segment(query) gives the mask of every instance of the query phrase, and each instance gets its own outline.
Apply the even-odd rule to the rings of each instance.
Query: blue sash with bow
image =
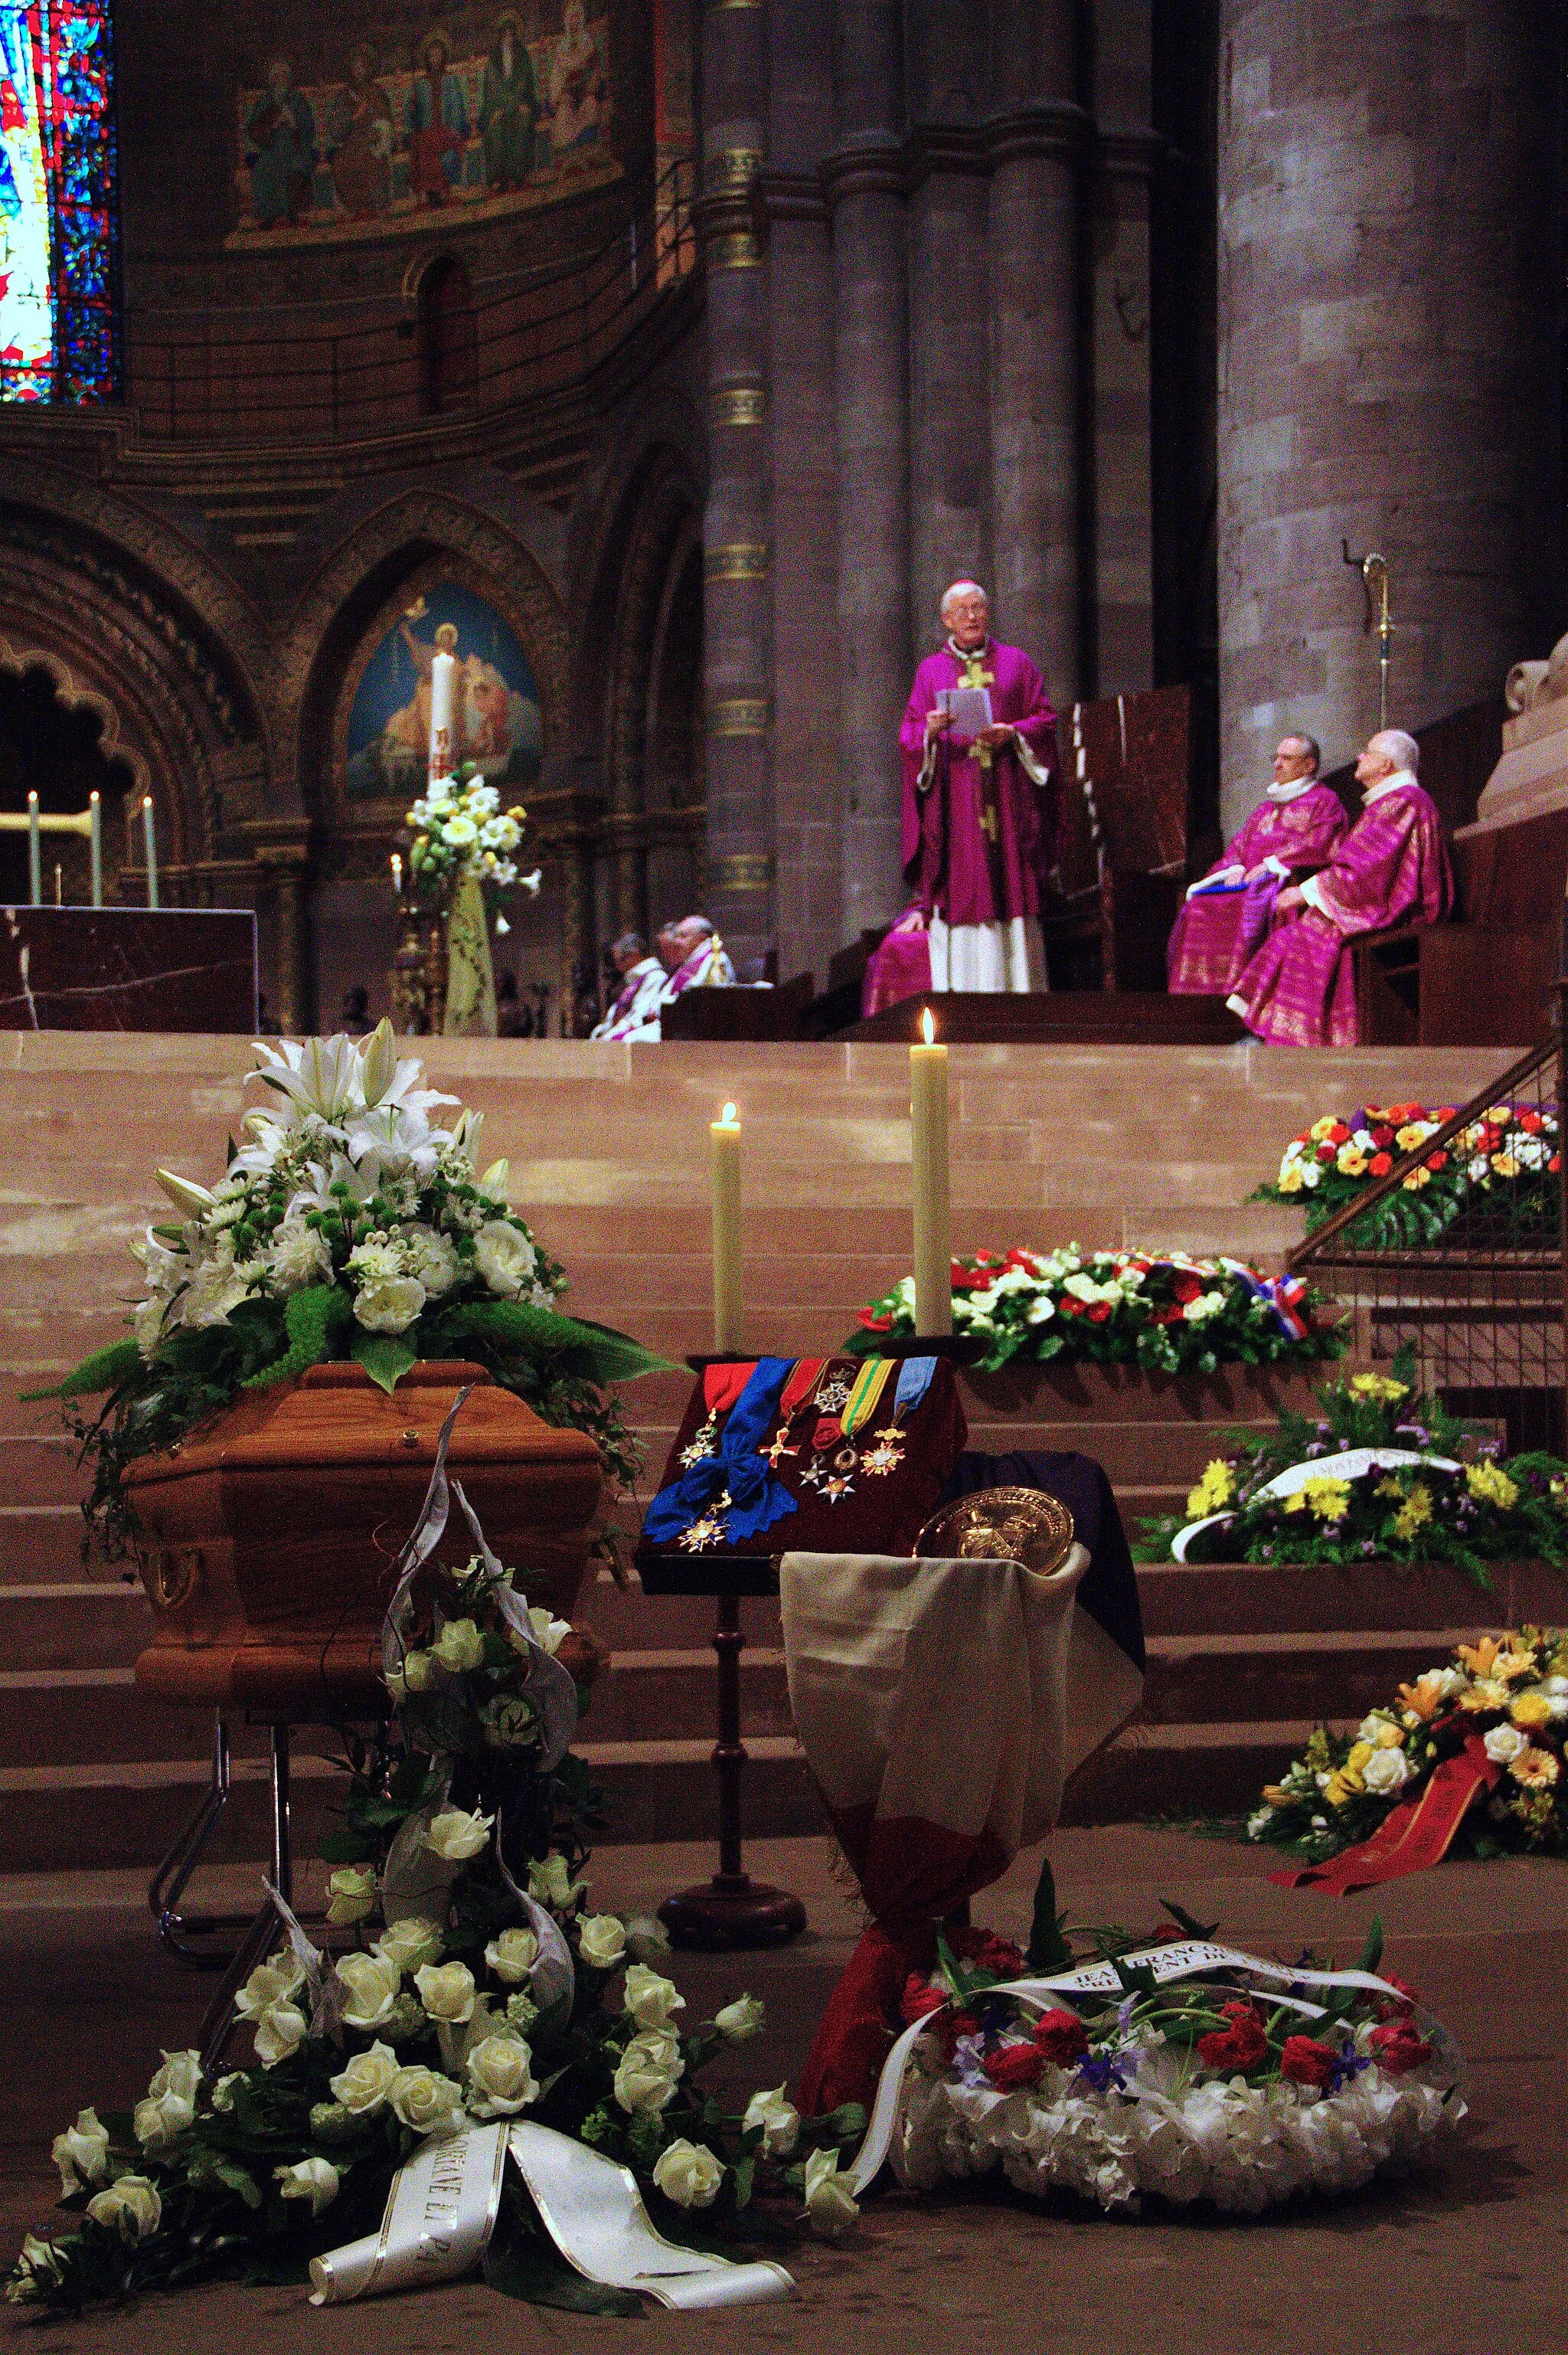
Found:
[[[778,1357],[759,1359],[729,1416],[716,1454],[700,1458],[654,1497],[644,1518],[643,1536],[658,1543],[678,1539],[726,1489],[731,1501],[726,1510],[726,1539],[732,1543],[753,1538],[797,1509],[796,1501],[772,1472],[760,1450],[776,1417],[779,1397],[794,1361]]]

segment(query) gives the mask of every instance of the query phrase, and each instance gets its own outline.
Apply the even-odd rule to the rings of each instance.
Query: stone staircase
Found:
[[[207,1774],[211,1722],[143,1700],[131,1673],[151,1623],[139,1586],[82,1550],[78,1475],[55,1408],[19,1400],[118,1332],[135,1274],[124,1246],[157,1210],[154,1164],[212,1178],[250,1094],[239,1086],[249,1051],[241,1039],[53,1034],[0,1039],[0,1422],[7,1476],[0,1515],[0,1870],[152,1864],[188,1811]],[[429,1058],[435,1082],[486,1113],[485,1152],[511,1155],[513,1197],[572,1273],[571,1305],[629,1329],[675,1359],[704,1345],[709,1319],[705,1123],[726,1094],[740,1103],[747,1138],[747,1339],[761,1349],[825,1351],[909,1263],[906,1060],[903,1048],[871,1046],[602,1048],[587,1043],[436,1041]],[[1245,1202],[1290,1133],[1316,1113],[1378,1097],[1458,1101],[1507,1059],[1505,1050],[1413,1050],[1289,1055],[1243,1046],[1190,1050],[959,1048],[952,1053],[955,1246],[1130,1242],[1277,1257],[1298,1232],[1295,1213]],[[1442,1650],[1469,1598],[1409,1595],[1388,1627],[1321,1620],[1300,1580],[1167,1568],[1143,1573],[1152,1667],[1146,1715],[1074,1788],[1075,1819],[1245,1803],[1319,1714],[1341,1720]],[[583,1732],[618,1839],[700,1838],[712,1827],[710,1605],[600,1584],[582,1603],[612,1655]],[[1111,1373],[1036,1371],[970,1383],[971,1446],[1078,1447],[1105,1462],[1128,1519],[1178,1502],[1213,1449],[1216,1427],[1266,1425],[1307,1377],[1150,1384]],[[747,1604],[744,1682],[748,1825],[760,1835],[815,1828],[821,1817],[789,1726],[777,1610]],[[221,1853],[262,1853],[263,1732],[235,1725],[235,1802]],[[662,1466],[687,1384],[674,1374],[632,1386],[626,1401],[649,1452],[643,1502]],[[302,1840],[332,1798],[334,1770],[304,1736],[295,1785]]]

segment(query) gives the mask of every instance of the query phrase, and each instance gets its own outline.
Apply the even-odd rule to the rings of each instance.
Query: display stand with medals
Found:
[[[805,1926],[805,1909],[792,1893],[753,1881],[743,1868],[740,1782],[747,1755],[740,1732],[741,1598],[779,1593],[779,1561],[783,1551],[909,1553],[951,1477],[968,1432],[953,1366],[977,1354],[975,1344],[945,1337],[894,1343],[877,1359],[703,1358],[691,1359],[697,1380],[672,1449],[662,1488],[649,1508],[636,1559],[645,1592],[717,1598],[718,1741],[713,1754],[719,1787],[719,1869],[711,1881],[665,1900],[659,1913],[676,1945],[714,1950],[785,1944]]]

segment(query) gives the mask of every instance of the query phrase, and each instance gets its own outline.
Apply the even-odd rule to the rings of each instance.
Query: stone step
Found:
[[[140,1583],[61,1582],[0,1584],[0,1671],[43,1671],[127,1668],[153,1638],[156,1623]]]
[[[1351,1719],[1358,1721],[1372,1706],[1393,1700],[1399,1685],[1443,1661],[1455,1644],[1467,1638],[1473,1622],[1455,1627],[1427,1630],[1389,1629],[1226,1636],[1208,1633],[1153,1637],[1148,1641],[1148,1674],[1141,1716],[1152,1726],[1274,1720]]]
[[[1198,1631],[1243,1638],[1288,1632],[1305,1636],[1327,1631],[1423,1630],[1430,1645],[1452,1628],[1516,1627],[1522,1623],[1568,1626],[1568,1572],[1540,1562],[1490,1564],[1491,1588],[1478,1588],[1457,1565],[1436,1563],[1346,1570],[1325,1566],[1140,1564],[1137,1572],[1146,1636],[1184,1638]]]
[[[1277,1780],[1289,1762],[1303,1751],[1316,1721],[1283,1720],[1130,1727],[1076,1772],[1066,1785],[1060,1821],[1065,1825],[1108,1824],[1149,1817],[1173,1819],[1244,1816],[1256,1806],[1263,1785]],[[1334,1732],[1349,1732],[1358,1719],[1333,1723]]]

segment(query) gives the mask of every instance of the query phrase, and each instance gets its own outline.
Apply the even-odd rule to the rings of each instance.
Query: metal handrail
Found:
[[[1558,1057],[1559,1048],[1555,1040],[1531,1050],[1454,1114],[1449,1120],[1396,1161],[1363,1195],[1343,1205],[1287,1255],[1287,1266],[1293,1274],[1324,1258],[1327,1246],[1401,1187],[1406,1175],[1421,1166],[1461,1130],[1470,1125],[1489,1105],[1503,1100]],[[1391,1264],[1389,1253],[1377,1252],[1380,1263]]]

